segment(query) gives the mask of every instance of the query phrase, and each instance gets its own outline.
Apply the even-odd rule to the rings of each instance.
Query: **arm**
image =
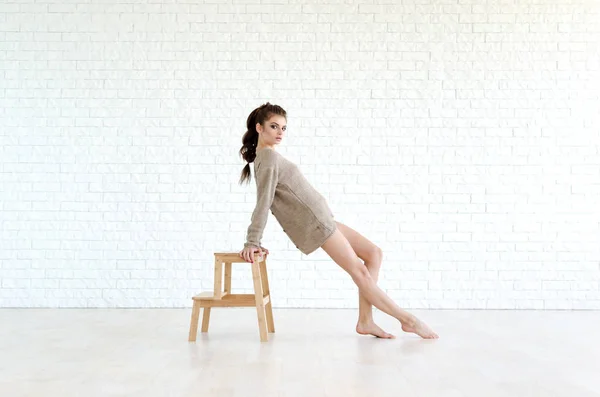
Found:
[[[270,208],[274,197],[278,179],[278,168],[276,163],[271,164],[262,164],[256,174],[257,192],[257,202],[251,218],[251,223],[248,228],[246,242],[244,245],[246,247],[250,246],[261,247],[261,240],[263,231],[266,225]]]

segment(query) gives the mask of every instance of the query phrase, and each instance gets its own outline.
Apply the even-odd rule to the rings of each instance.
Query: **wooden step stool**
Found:
[[[215,253],[214,284],[214,291],[203,292],[193,297],[193,305],[189,335],[190,343],[196,340],[200,308],[204,308],[201,332],[208,332],[211,307],[248,307],[255,306],[257,310],[260,339],[263,343],[268,340],[268,332],[275,333],[266,265],[266,258],[267,254],[262,252],[254,254],[254,263],[247,262],[236,252],[227,252],[223,253]],[[231,294],[231,276],[233,263],[243,263],[251,266],[255,294]],[[224,291],[222,285],[223,265],[225,265],[225,276]]]

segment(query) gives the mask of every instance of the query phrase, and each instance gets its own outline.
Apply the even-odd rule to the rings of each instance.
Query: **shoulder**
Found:
[[[261,164],[266,165],[277,165],[279,158],[280,154],[275,151],[274,149],[269,148],[265,148],[261,150],[260,155],[260,160]]]

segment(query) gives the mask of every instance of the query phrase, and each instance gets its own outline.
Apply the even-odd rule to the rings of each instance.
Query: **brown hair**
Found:
[[[256,154],[256,147],[258,143],[259,135],[256,129],[256,123],[260,123],[261,125],[266,121],[274,114],[287,118],[286,111],[281,107],[267,102],[251,112],[247,119],[247,130],[243,136],[242,141],[243,144],[239,152],[239,153],[247,163],[242,171],[239,183],[241,184],[246,180],[248,185],[251,179],[250,164],[255,160]]]

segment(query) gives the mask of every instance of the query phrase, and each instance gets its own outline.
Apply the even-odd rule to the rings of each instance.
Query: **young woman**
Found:
[[[439,336],[416,317],[401,308],[376,285],[382,260],[382,252],[380,248],[352,228],[336,221],[324,197],[314,189],[295,164],[289,161],[275,150],[275,146],[282,142],[286,129],[286,112],[281,107],[268,102],[251,112],[247,120],[247,131],[242,138],[243,144],[239,154],[249,163],[243,169],[240,180],[240,184],[251,179],[250,163],[254,162],[254,173],[257,186],[257,200],[248,229],[246,241],[240,254],[247,262],[252,262],[255,252],[263,251],[269,253],[261,244],[262,235],[270,210],[287,235],[300,251],[308,255],[320,247],[343,269],[350,275],[359,289],[359,315],[356,330],[359,334],[372,335],[383,338],[395,338],[392,334],[386,332],[374,323],[372,315],[372,305],[400,321],[403,331],[415,333],[423,338],[435,340]]]

